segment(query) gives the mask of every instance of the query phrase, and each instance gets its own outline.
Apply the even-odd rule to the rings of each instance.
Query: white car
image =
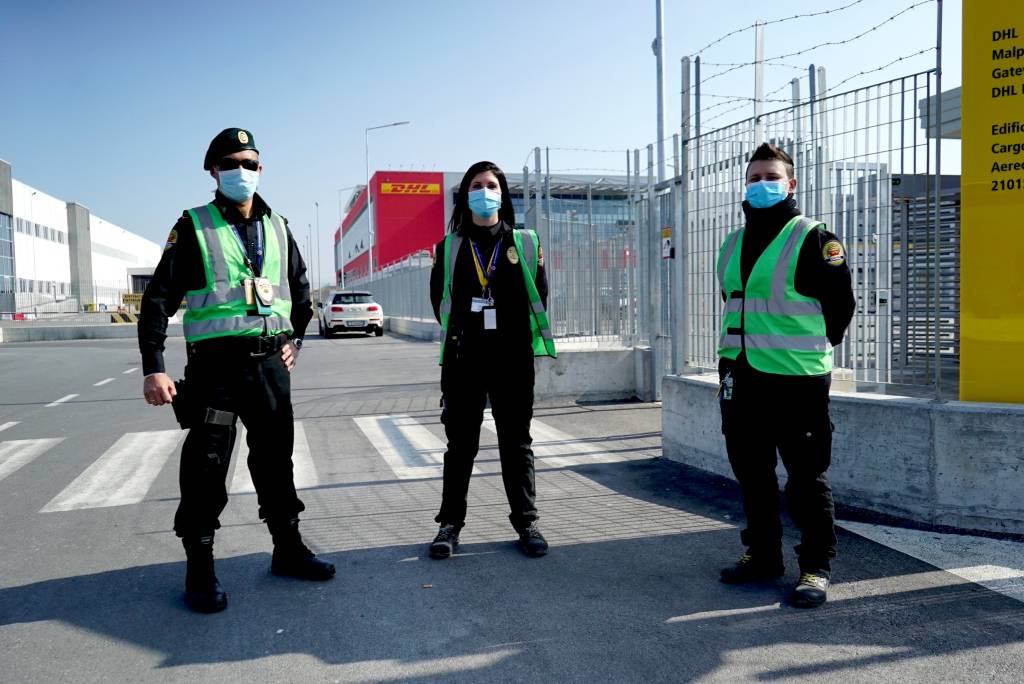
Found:
[[[384,309],[373,298],[369,291],[333,291],[320,306],[319,317],[319,331],[322,337],[328,338],[340,332],[361,332],[383,336]]]

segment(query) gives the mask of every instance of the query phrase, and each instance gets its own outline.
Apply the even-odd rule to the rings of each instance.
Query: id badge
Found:
[[[478,313],[484,310],[491,302],[486,298],[474,297],[471,301],[471,312]]]
[[[492,307],[487,307],[483,309],[484,319],[484,330],[496,330],[497,326],[496,321],[496,308]]]
[[[269,279],[264,277],[253,278],[257,310],[257,314],[267,316],[272,313],[272,307],[274,299],[273,287]]]
[[[255,306],[255,298],[253,280],[252,278],[245,278],[242,282],[246,305],[251,306]]]

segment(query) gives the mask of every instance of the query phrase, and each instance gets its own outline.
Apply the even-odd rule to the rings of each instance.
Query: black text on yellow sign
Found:
[[[1024,384],[1012,379],[1024,377],[1024,258],[1024,240],[1014,228],[1024,213],[1024,3],[1017,0],[964,0],[963,9],[961,292],[961,399],[973,401],[1024,402]]]

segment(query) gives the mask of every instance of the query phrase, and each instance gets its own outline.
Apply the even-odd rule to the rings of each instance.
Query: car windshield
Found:
[[[334,295],[332,304],[366,304],[374,302],[371,294],[361,294],[342,293]]]

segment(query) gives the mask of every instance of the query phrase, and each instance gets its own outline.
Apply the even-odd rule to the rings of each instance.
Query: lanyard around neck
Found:
[[[501,239],[499,238],[493,249],[489,265],[485,273],[483,266],[483,259],[475,242],[471,239],[469,240],[472,250],[475,269],[481,286],[486,293],[488,287],[490,278],[492,278],[496,269],[499,252],[499,248],[501,244]]]

